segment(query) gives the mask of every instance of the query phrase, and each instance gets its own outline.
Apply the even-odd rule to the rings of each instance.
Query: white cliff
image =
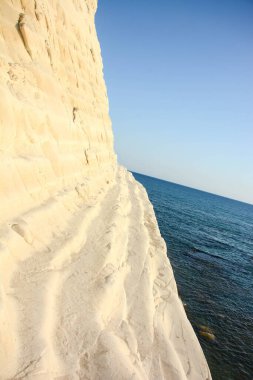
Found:
[[[152,206],[143,187],[123,168],[118,167],[113,147],[113,139],[99,45],[93,20],[97,5],[95,0],[0,0],[0,7],[0,176],[0,379],[104,379],[193,379],[211,379],[207,363],[178,296],[173,273],[167,257],[165,244],[160,235]]]

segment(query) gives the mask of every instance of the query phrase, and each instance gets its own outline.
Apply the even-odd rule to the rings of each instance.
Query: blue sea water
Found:
[[[135,177],[146,189],[155,211],[161,233],[167,244],[168,253],[177,283],[180,296],[186,305],[186,311],[200,342],[206,357],[214,380],[253,380],[253,206],[248,204],[139,174],[133,173]],[[216,337],[216,341],[210,341],[199,334],[201,324],[210,328]]]

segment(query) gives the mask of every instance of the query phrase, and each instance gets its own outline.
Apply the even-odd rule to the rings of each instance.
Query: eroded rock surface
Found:
[[[0,0],[0,83],[1,89],[0,112],[0,277],[0,379],[104,379],[176,379],[206,380],[211,378],[204,356],[178,296],[172,269],[166,255],[166,247],[160,234],[152,207],[144,190],[125,169],[118,167],[113,147],[113,141],[106,89],[103,77],[101,54],[94,23],[94,16],[97,4],[95,0]]]

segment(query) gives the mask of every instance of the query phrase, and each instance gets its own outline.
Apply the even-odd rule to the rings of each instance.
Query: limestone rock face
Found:
[[[118,167],[113,147],[113,139],[99,45],[94,24],[94,16],[97,5],[96,0],[0,0],[0,211],[0,379],[63,380],[81,379],[100,380],[146,379],[155,380],[207,380],[211,378],[205,358],[179,298],[172,270],[166,254],[166,246],[160,234],[152,206],[143,187],[124,168]]]
[[[0,0],[0,83],[1,89],[0,116],[1,120],[0,141],[0,197],[1,219],[14,216],[37,205],[63,189],[69,189],[82,184],[84,179],[97,178],[101,183],[112,176],[115,157],[113,150],[113,139],[108,109],[108,103],[102,68],[102,61],[94,23],[94,15],[96,8],[96,0],[51,1],[47,0]]]

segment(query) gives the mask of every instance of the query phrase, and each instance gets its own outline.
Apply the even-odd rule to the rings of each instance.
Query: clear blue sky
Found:
[[[136,1],[122,0],[99,0],[96,22],[97,29],[102,51],[105,78],[107,86],[115,140],[115,148],[120,162],[130,170],[135,171],[243,201],[253,203],[253,0],[140,0]]]

